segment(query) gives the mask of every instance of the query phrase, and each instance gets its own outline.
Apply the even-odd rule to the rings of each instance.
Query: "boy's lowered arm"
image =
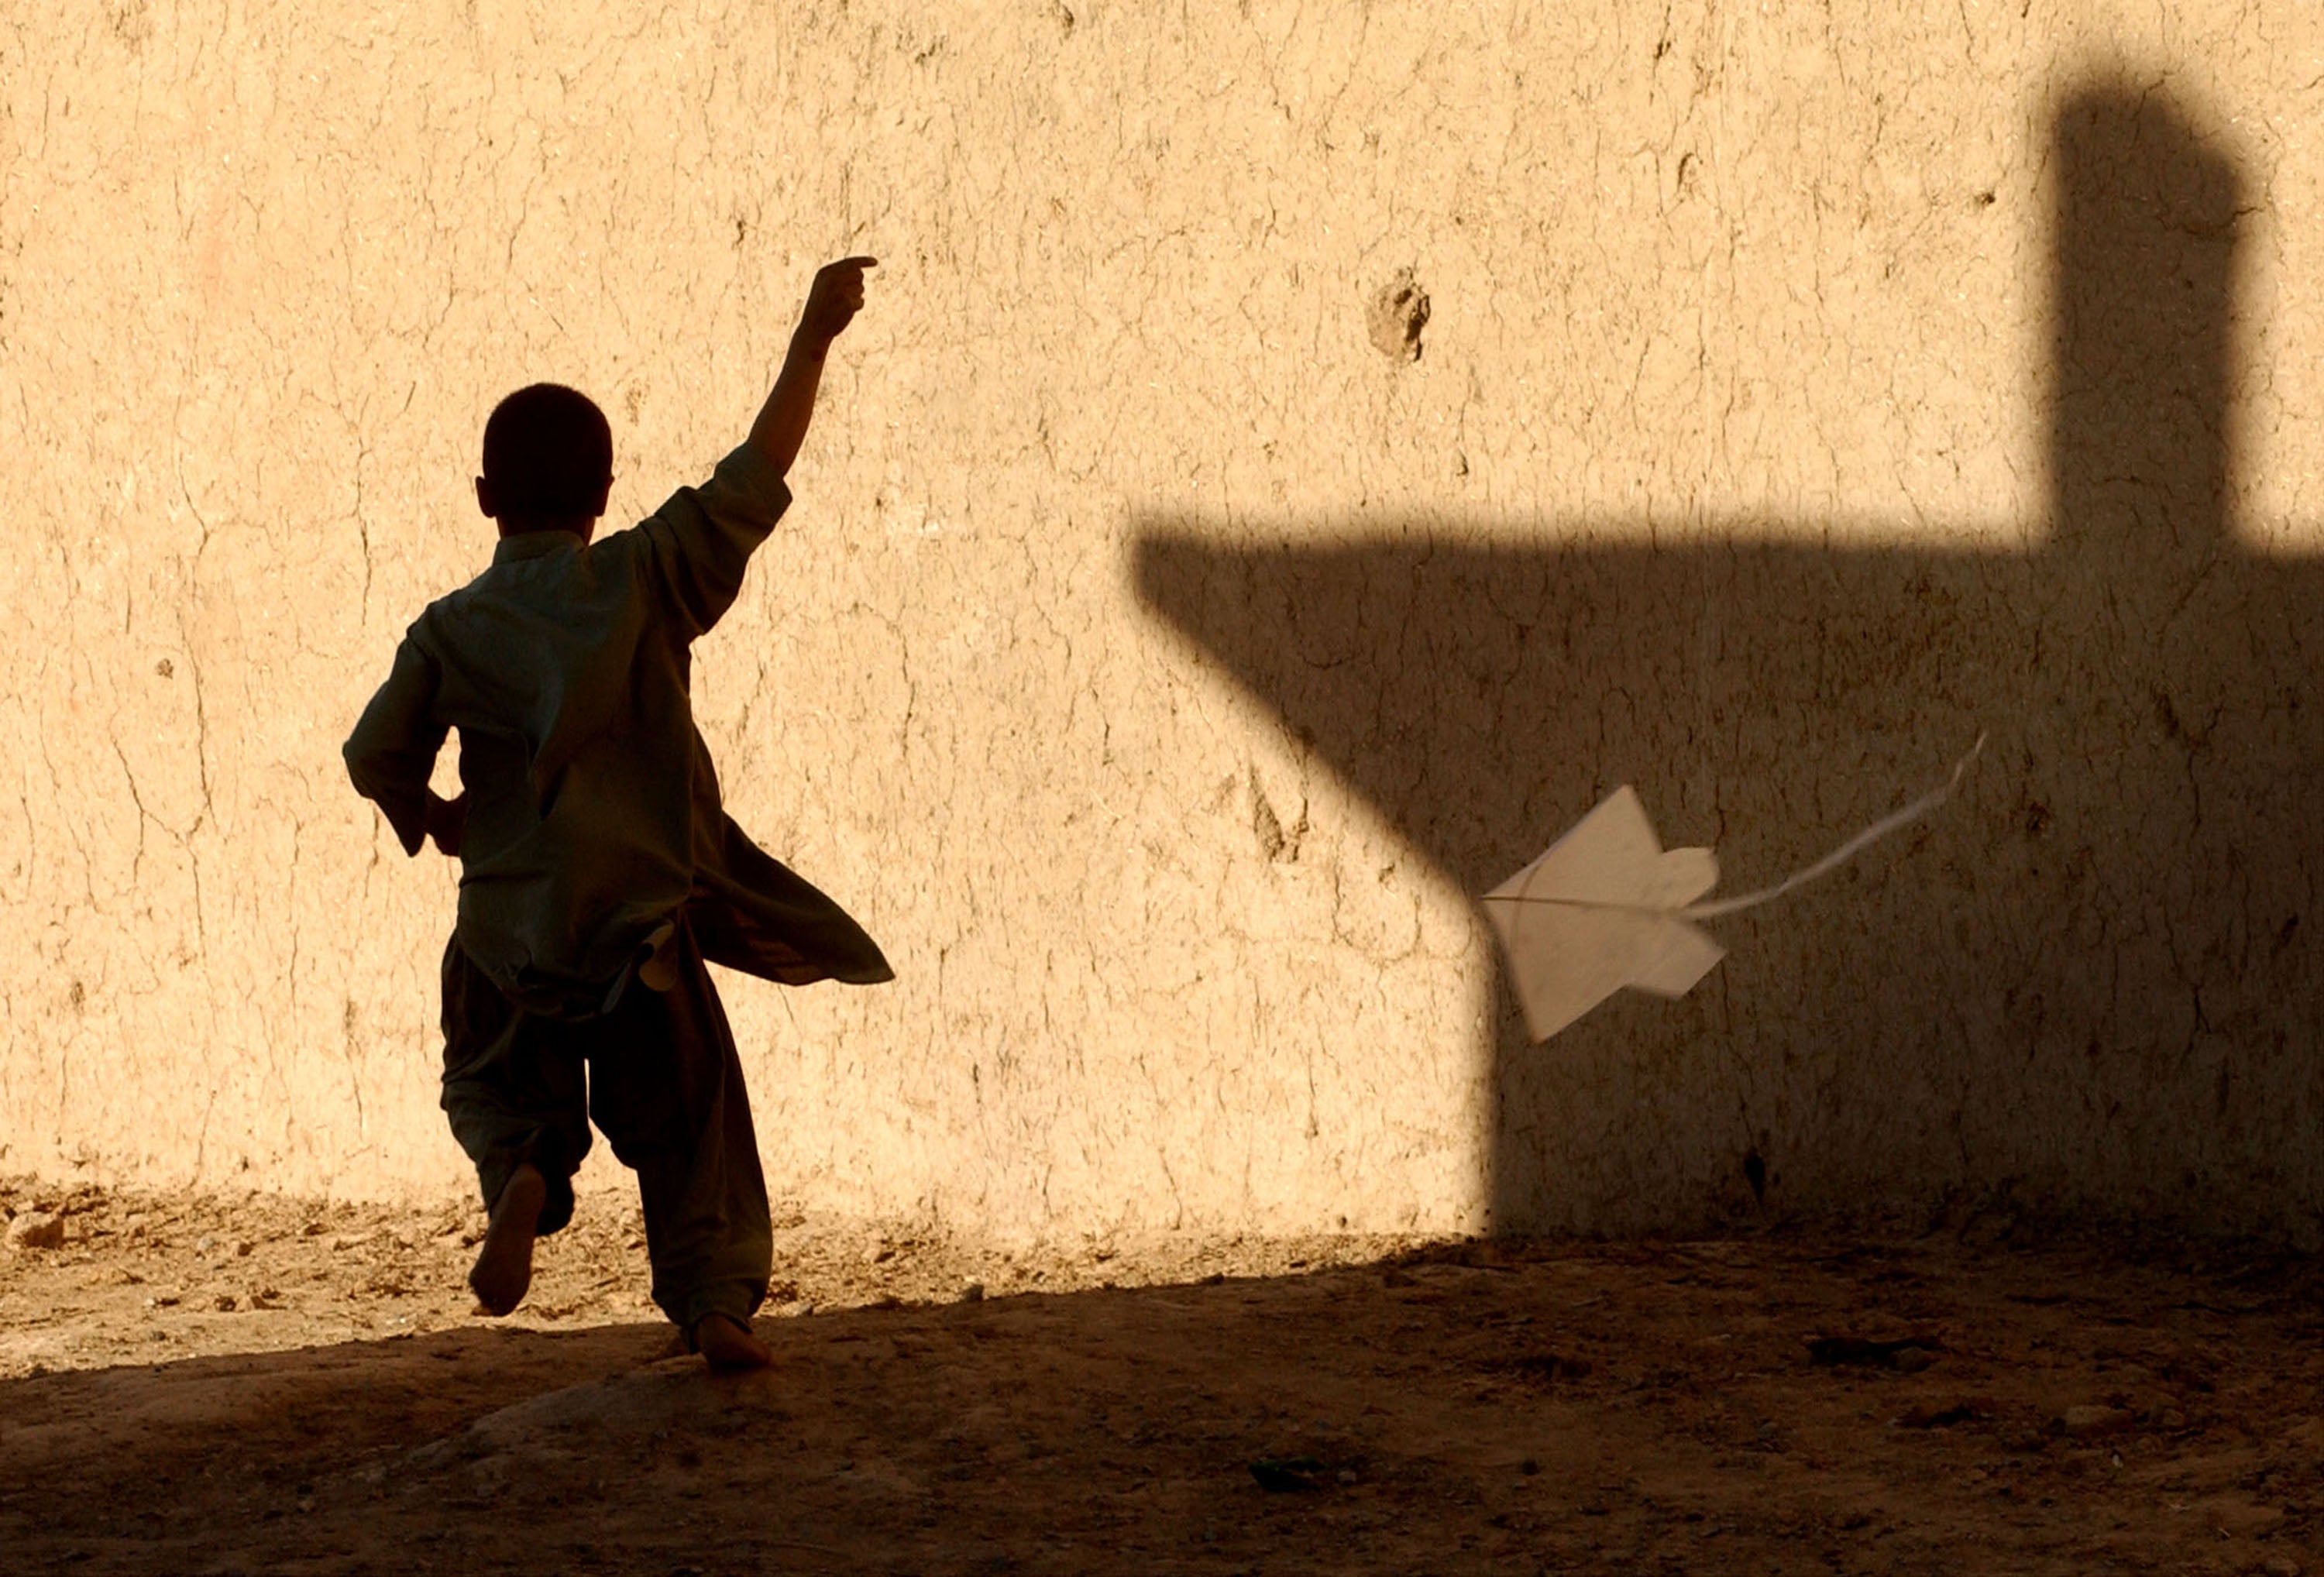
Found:
[[[456,853],[466,801],[444,801],[429,788],[436,759],[449,730],[433,713],[438,677],[433,664],[410,640],[400,644],[390,677],[373,697],[343,749],[344,758],[356,791],[375,803],[393,828],[407,854],[415,854],[431,833],[447,853]]]
[[[864,272],[877,263],[873,258],[857,255],[827,264],[817,272],[778,380],[752,428],[747,442],[781,475],[786,475],[804,440],[811,419],[828,347],[864,304]]]

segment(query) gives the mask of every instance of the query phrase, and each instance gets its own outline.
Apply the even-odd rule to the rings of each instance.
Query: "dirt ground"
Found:
[[[1312,1241],[1092,1244],[1007,1254],[792,1215],[783,1226],[770,1373],[728,1379],[673,1357],[648,1305],[635,1219],[601,1194],[544,1250],[532,1299],[514,1320],[472,1318],[458,1292],[479,1217],[265,1199],[66,1190],[0,1182],[0,1211],[59,1217],[0,1263],[0,1570],[92,1572],[2324,1572],[2324,1276],[2310,1262],[2147,1239],[2025,1234],[1992,1217],[1872,1239],[1800,1231],[1665,1243]]]

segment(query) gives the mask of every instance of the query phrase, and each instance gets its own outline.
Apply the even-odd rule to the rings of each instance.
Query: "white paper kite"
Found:
[[[1718,864],[1711,849],[1662,849],[1635,789],[1624,784],[1527,866],[1483,897],[1501,940],[1533,1040],[1545,1041],[1625,986],[1674,999],[1691,990],[1724,957],[1725,949],[1695,922],[1757,907],[1825,875],[1883,836],[1928,815],[1948,799],[1985,742],[1982,734],[1941,786],[1867,828],[1814,863],[1766,888],[1714,902],[1697,902],[1718,883]]]

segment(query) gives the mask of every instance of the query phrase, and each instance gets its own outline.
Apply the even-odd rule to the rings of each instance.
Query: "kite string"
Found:
[[[1928,815],[1948,800],[1982,750],[1987,735],[1981,732],[1969,752],[1957,761],[1945,783],[1864,829],[1821,859],[1770,886],[1722,899],[1697,903],[1675,911],[1680,917],[1691,919],[1711,918],[1757,908],[1832,872],[1873,843]]]

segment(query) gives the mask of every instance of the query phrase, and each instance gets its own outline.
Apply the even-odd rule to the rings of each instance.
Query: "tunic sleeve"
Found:
[[[711,629],[737,597],[750,554],[765,540],[792,499],[786,482],[746,444],[728,456],[702,486],[682,488],[640,526],[669,608],[690,640]]]
[[[435,714],[438,678],[434,664],[409,637],[399,646],[392,673],[369,703],[342,752],[356,791],[375,803],[395,831],[407,854],[418,854],[425,837],[429,782],[448,728]]]

